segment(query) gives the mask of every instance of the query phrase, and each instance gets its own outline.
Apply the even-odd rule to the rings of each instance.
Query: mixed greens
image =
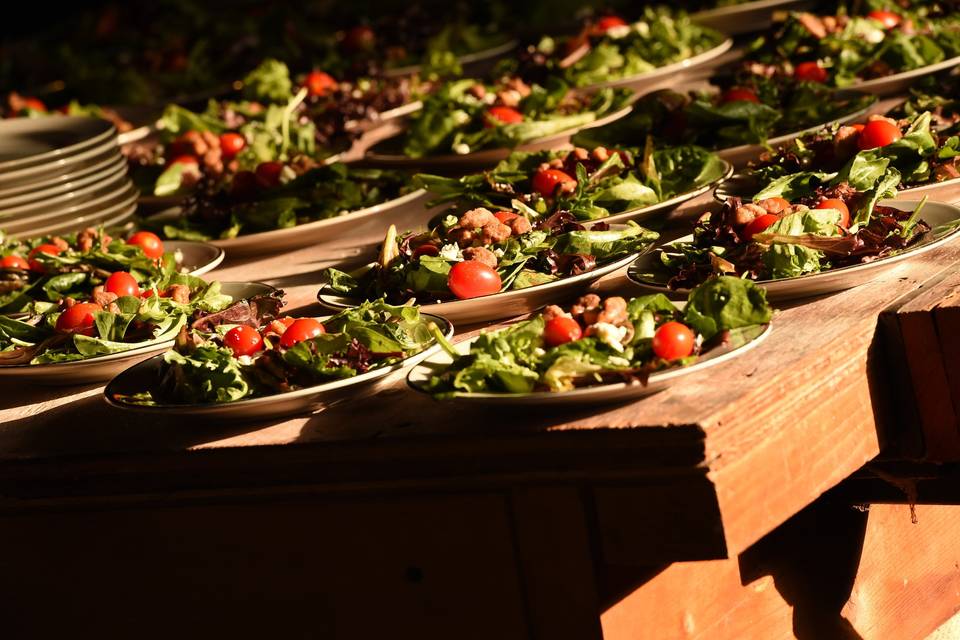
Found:
[[[453,358],[453,363],[430,378],[426,388],[440,398],[463,393],[492,393],[519,394],[535,392],[563,392],[585,387],[621,382],[638,382],[644,385],[651,374],[665,369],[688,366],[719,347],[733,348],[758,335],[757,329],[771,320],[772,313],[763,290],[747,280],[730,277],[710,279],[692,291],[684,309],[680,309],[661,293],[627,300],[621,297],[601,298],[594,294],[583,296],[568,309],[550,306],[531,318],[500,330],[482,333],[469,346],[469,351],[462,355],[449,345],[442,343]]]
[[[139,393],[117,398],[126,402],[143,405],[223,403],[278,394],[349,378],[399,363],[431,346],[435,339],[429,327],[430,323],[414,306],[392,306],[379,301],[346,310],[321,322],[313,318],[276,317],[282,302],[278,294],[257,297],[216,313],[198,312],[181,330],[173,350],[166,352],[155,384]]]
[[[571,212],[577,220],[594,220],[647,207],[711,184],[723,178],[728,166],[713,153],[695,146],[656,148],[648,141],[646,148],[609,149],[599,146],[589,150],[579,147],[569,150],[514,152],[490,171],[454,178],[423,174],[414,177],[415,184],[439,196],[431,205],[452,201],[454,212],[480,206],[496,210],[509,210],[525,214],[533,219],[547,217],[559,211]]]

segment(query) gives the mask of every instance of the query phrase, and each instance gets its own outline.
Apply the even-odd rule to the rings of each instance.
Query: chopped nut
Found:
[[[468,229],[474,229],[481,228],[492,221],[497,221],[492,212],[485,208],[481,207],[467,211],[460,218],[457,226]]]
[[[500,242],[510,237],[512,232],[510,227],[495,219],[484,225],[481,230],[480,239],[483,244],[491,244]]]
[[[609,150],[604,147],[596,147],[590,154],[591,158],[596,161],[601,163],[607,161],[610,157]]]
[[[768,198],[755,203],[759,206],[764,209],[766,213],[773,214],[780,214],[783,210],[789,206],[789,204],[785,205],[782,198]]]
[[[767,212],[763,207],[756,204],[749,203],[740,206],[736,209],[734,219],[734,224],[741,226],[748,224],[758,217],[766,214]]]
[[[571,153],[575,159],[580,161],[584,161],[588,159],[590,155],[588,150],[580,147],[575,147]]]
[[[167,293],[174,302],[185,304],[190,301],[190,289],[188,285],[178,284],[174,284],[168,288]]]
[[[482,263],[492,268],[496,268],[498,261],[496,256],[494,253],[483,247],[469,247],[463,250],[463,255],[464,259],[470,261],[470,260]]]
[[[114,293],[104,291],[103,286],[98,286],[93,289],[91,297],[94,302],[102,307],[107,307],[116,300],[119,296]]]

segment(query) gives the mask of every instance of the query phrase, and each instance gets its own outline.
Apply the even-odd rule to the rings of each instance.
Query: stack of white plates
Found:
[[[64,233],[92,226],[113,226],[125,223],[133,217],[138,194],[127,174],[127,166],[117,143],[117,132],[112,124],[101,119],[57,116],[0,120],[0,230],[22,237]]]

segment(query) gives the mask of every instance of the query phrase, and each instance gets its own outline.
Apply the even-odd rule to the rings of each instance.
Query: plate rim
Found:
[[[716,31],[726,38],[717,45],[705,51],[680,61],[676,62],[641,73],[621,78],[579,87],[580,90],[595,90],[605,88],[616,88],[653,80],[672,73],[687,71],[701,66],[723,55],[733,47],[734,40],[727,34]]]
[[[57,115],[45,116],[41,118],[31,118],[13,119],[8,128],[17,128],[17,124],[24,128],[28,124],[36,124],[42,129],[56,129],[56,127],[43,127],[38,125],[49,124],[65,124],[64,129],[69,126],[68,120],[74,122],[85,121],[91,128],[96,126],[104,130],[78,142],[48,151],[12,160],[0,161],[0,176],[4,176],[9,171],[30,168],[45,164],[49,161],[63,160],[91,147],[99,146],[103,142],[116,137],[116,127],[105,119],[80,116]],[[0,137],[6,133],[0,130]]]

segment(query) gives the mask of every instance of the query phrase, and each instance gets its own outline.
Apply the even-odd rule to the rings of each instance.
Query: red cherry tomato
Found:
[[[342,42],[343,48],[350,52],[360,52],[369,51],[373,49],[376,43],[376,38],[372,29],[368,26],[360,25],[352,28],[347,31]]]
[[[435,256],[439,255],[439,249],[436,245],[429,243],[425,243],[415,248],[412,253],[412,258],[417,259],[421,256]]]
[[[505,224],[511,220],[521,217],[513,212],[505,211],[495,212],[494,216],[497,220]]]
[[[555,169],[545,169],[537,172],[532,179],[532,183],[533,189],[544,197],[552,197],[556,192],[560,184],[571,184],[576,185],[576,180],[565,172]]]
[[[280,344],[284,347],[289,348],[300,342],[310,339],[325,333],[325,329],[321,323],[315,319],[311,318],[300,318],[293,321],[280,337]]]
[[[233,158],[245,148],[246,144],[246,140],[243,135],[235,132],[227,132],[220,135],[219,139],[222,158],[229,160]]]
[[[223,341],[225,346],[231,349],[235,356],[249,356],[261,350],[264,346],[264,342],[260,333],[254,328],[244,325],[239,325],[229,330],[225,335]]]
[[[742,234],[745,241],[752,241],[754,235],[761,233],[767,229],[770,226],[779,220],[778,216],[771,214],[766,214],[757,217],[745,226]]]
[[[888,145],[902,138],[902,134],[898,126],[884,120],[874,120],[865,124],[863,130],[860,131],[857,141],[860,150],[867,150]]]
[[[841,215],[839,226],[845,228],[849,227],[850,221],[850,215],[848,207],[842,199],[823,199],[816,205],[815,209],[832,209],[840,211]]]
[[[501,279],[497,271],[486,264],[473,260],[456,263],[451,269],[448,276],[448,287],[455,296],[460,299],[465,299],[494,294],[500,291],[502,284]]]
[[[120,297],[127,296],[140,296],[140,291],[139,284],[133,276],[127,272],[113,272],[107,279],[104,284],[104,291],[113,293]]]
[[[255,176],[258,184],[265,188],[277,187],[280,183],[280,175],[284,168],[284,163],[276,161],[268,161],[258,165],[255,170]]]
[[[78,303],[63,311],[58,318],[55,326],[57,331],[74,334],[77,333],[88,336],[93,336],[95,329],[95,323],[94,314],[102,309],[97,303]]]
[[[47,112],[47,108],[45,104],[39,99],[34,97],[28,97],[23,100],[24,107],[36,111],[43,112]]]
[[[30,267],[28,261],[21,257],[16,255],[8,255],[0,259],[0,268],[28,270]]]
[[[339,85],[333,77],[323,71],[317,70],[312,70],[306,77],[304,83],[308,91],[311,96],[320,97],[326,95],[335,91]]]
[[[868,13],[868,17],[881,23],[885,29],[891,29],[899,25],[901,21],[901,17],[897,14],[893,12],[882,10],[875,10]]]
[[[657,356],[666,360],[674,360],[686,357],[692,354],[695,346],[695,335],[691,329],[679,322],[671,321],[660,326],[656,331],[652,340],[652,349]]]
[[[605,32],[617,27],[627,26],[627,22],[618,16],[611,15],[609,16],[605,16],[599,19],[596,25],[597,32]]]
[[[559,316],[551,319],[545,323],[543,337],[544,341],[548,346],[553,347],[582,338],[582,330],[578,322],[571,317]]]
[[[41,273],[45,271],[44,265],[37,260],[33,259],[37,254],[42,253],[48,255],[55,256],[60,254],[61,250],[58,246],[51,244],[41,244],[30,251],[28,255],[28,263],[30,270]]]
[[[503,106],[494,106],[486,111],[487,117],[485,124],[486,127],[494,126],[498,123],[509,124],[519,123],[523,121],[523,115],[517,110],[511,107]]]
[[[232,198],[239,200],[246,200],[252,198],[256,195],[258,188],[258,184],[256,176],[252,171],[244,170],[237,172],[234,177],[230,192]]]
[[[828,77],[827,70],[821,66],[818,62],[812,61],[797,63],[794,73],[794,78],[801,81],[807,81],[821,83],[825,83]]]
[[[771,213],[780,213],[787,209],[791,206],[788,200],[781,197],[772,197],[764,200],[764,208]]]
[[[721,103],[725,104],[730,102],[745,101],[756,103],[760,103],[760,100],[756,94],[756,93],[749,89],[741,88],[732,88],[724,93],[721,97]]]
[[[125,242],[130,245],[139,246],[144,253],[148,258],[155,259],[161,258],[164,252],[164,248],[162,240],[154,233],[147,231],[139,231],[130,236]]]

